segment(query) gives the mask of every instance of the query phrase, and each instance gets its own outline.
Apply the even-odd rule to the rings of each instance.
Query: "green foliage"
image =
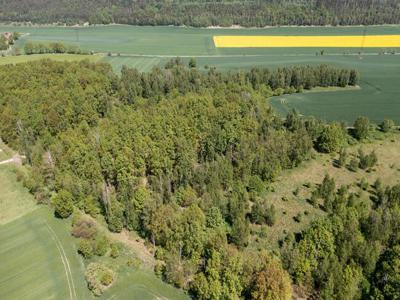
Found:
[[[386,133],[390,131],[395,125],[394,121],[390,119],[385,119],[380,125],[380,127],[381,131]]]
[[[343,147],[346,140],[346,134],[343,128],[340,124],[336,123],[332,123],[331,125],[325,126],[317,140],[316,145],[317,149],[322,152],[329,153],[336,152]]]
[[[126,1],[111,2],[105,1],[83,0],[78,3],[65,3],[60,0],[56,0],[46,3],[39,1],[30,1],[25,0],[10,4],[6,0],[1,3],[3,7],[2,22],[23,22],[30,21],[34,23],[66,23],[71,25],[88,21],[92,24],[104,24],[117,23],[137,25],[167,25],[203,27],[214,26],[228,27],[234,25],[249,27],[259,27],[283,25],[358,25],[399,24],[399,10],[396,0],[370,1],[363,3],[355,2],[348,0],[344,1],[339,5],[335,2],[324,0],[316,2],[304,2],[299,0],[293,1],[285,0],[278,3],[271,1],[252,2],[248,1],[239,2],[229,1],[204,2],[199,0],[186,2],[178,1],[148,1],[141,3]]]
[[[252,299],[263,300],[267,299],[276,300],[288,300],[292,298],[292,291],[290,279],[288,275],[277,260],[270,257],[265,253],[262,253],[261,255],[259,264],[256,269],[257,270],[254,276],[254,281],[253,286],[251,292]]]
[[[349,163],[348,168],[350,171],[355,172],[357,171],[359,166],[359,162],[356,158],[352,158]]]
[[[197,64],[196,60],[193,58],[190,59],[188,64],[189,68],[196,68]]]
[[[42,190],[45,195],[59,191],[53,200],[56,210],[72,212],[74,206],[94,215],[102,213],[111,231],[119,232],[125,228],[136,230],[153,244],[159,254],[158,258],[165,260],[164,277],[170,282],[191,292],[198,299],[237,299],[253,293],[259,297],[284,297],[288,294],[287,281],[277,281],[283,291],[273,291],[277,283],[268,277],[282,273],[277,262],[262,270],[252,267],[259,276],[257,283],[250,275],[244,277],[243,254],[250,240],[249,216],[253,222],[272,226],[276,220],[275,207],[258,198],[265,195],[265,187],[283,170],[293,168],[311,157],[313,144],[326,126],[321,122],[305,118],[292,111],[284,122],[273,113],[265,102],[265,94],[270,95],[274,90],[343,84],[339,69],[326,66],[301,66],[274,70],[256,69],[234,73],[224,73],[211,69],[203,73],[195,68],[187,68],[180,59],[174,59],[163,69],[156,68],[147,74],[124,68],[120,78],[113,74],[107,65],[86,62],[62,63],[43,61],[20,65],[0,67],[2,79],[0,114],[0,133],[2,138],[27,156],[36,177],[31,189]],[[335,251],[333,224],[323,223],[305,232],[292,274],[300,282],[310,278],[320,262]],[[79,245],[82,256],[105,255],[111,246],[111,256],[115,257],[117,252],[104,236],[99,235],[89,220],[74,220],[73,235],[84,238]],[[329,213],[334,213],[347,203],[347,195],[339,199],[335,194],[335,181],[327,175],[317,192]],[[342,143],[330,138],[330,133],[339,134],[340,125],[329,125],[328,139],[320,139],[329,151]],[[389,189],[375,202],[393,205],[398,202],[397,189]],[[94,282],[92,275],[88,281],[95,293],[99,294],[105,285],[99,273]],[[36,78],[35,84],[25,86],[26,77]]]
[[[78,218],[78,219],[73,221],[73,225],[71,233],[74,237],[80,238],[89,239],[93,238],[97,233],[97,227],[95,221],[89,218],[83,216]]]
[[[378,160],[376,153],[373,151],[369,154],[365,154],[360,148],[358,152],[359,156],[359,167],[364,170],[367,169],[371,168],[376,165],[376,164]]]
[[[115,278],[115,273],[110,269],[104,265],[99,263],[90,263],[86,269],[85,276],[88,286],[88,288],[92,291],[95,296],[100,296],[107,288],[111,286]]]
[[[57,193],[52,200],[55,209],[55,213],[58,217],[62,218],[66,218],[70,216],[72,213],[74,209],[73,204],[73,199],[72,194],[65,190],[62,190]]]
[[[354,135],[358,140],[362,140],[368,137],[370,130],[370,126],[369,119],[365,117],[358,117],[354,123]]]
[[[383,253],[377,267],[376,271],[374,275],[374,285],[380,293],[384,299],[398,299],[400,296],[400,291],[399,287],[400,281],[400,245],[395,245],[392,249],[388,249],[385,253]]]
[[[341,168],[345,166],[346,166],[348,157],[348,154],[345,148],[342,148],[340,151],[339,155],[339,159],[337,161],[337,166]]]
[[[110,250],[110,255],[112,258],[116,258],[119,257],[120,253],[120,247],[119,245],[115,243],[111,243],[110,246],[111,252]]]
[[[276,210],[274,204],[268,205],[266,200],[260,200],[262,199],[255,201],[257,202],[253,204],[251,212],[251,221],[257,224],[266,224],[270,226],[274,225],[276,221]]]
[[[79,253],[85,258],[91,258],[93,255],[94,254],[92,242],[89,240],[85,239],[81,239],[79,243],[78,249],[78,253]]]
[[[108,251],[110,246],[110,242],[109,241],[105,235],[101,235],[96,238],[94,246],[94,254],[98,255],[99,256],[104,256],[107,252]]]
[[[57,42],[48,44],[38,43],[27,42],[24,47],[24,50],[25,54],[29,55],[36,54],[44,54],[48,53],[57,54],[61,54],[65,53],[72,54],[79,54],[86,55],[89,53],[87,52],[82,50],[75,46],[65,45],[63,43]]]

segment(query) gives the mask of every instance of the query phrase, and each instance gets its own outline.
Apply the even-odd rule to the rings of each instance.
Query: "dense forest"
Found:
[[[400,186],[387,187],[379,182],[375,183],[376,196],[371,209],[354,193],[343,187],[336,191],[333,178],[326,177],[313,194],[327,214],[297,236],[288,234],[278,254],[249,248],[250,223],[272,225],[276,218],[273,207],[262,195],[268,184],[283,170],[293,168],[310,159],[314,148],[323,152],[337,152],[351,139],[363,139],[368,133],[368,119],[357,119],[351,138],[343,124],[334,123],[328,124],[312,118],[302,118],[294,111],[283,120],[269,108],[265,98],[275,94],[296,92],[318,86],[336,86],[357,85],[358,71],[325,66],[296,66],[272,70],[255,68],[248,71],[222,73],[212,68],[206,71],[199,71],[193,59],[187,67],[178,58],[161,67],[146,73],[124,67],[120,76],[115,75],[108,64],[83,62],[64,63],[47,60],[0,67],[0,138],[26,156],[28,173],[21,175],[24,183],[40,203],[52,205],[59,217],[66,218],[78,209],[96,218],[103,216],[111,231],[118,232],[125,228],[136,231],[153,245],[158,263],[155,271],[167,281],[186,290],[197,299],[291,299],[293,282],[323,299],[357,299],[373,295],[377,299],[393,299],[397,297],[400,237]],[[372,168],[377,159],[373,153],[361,153],[356,167]],[[90,245],[82,242],[80,250],[83,254]]]
[[[72,24],[89,21],[94,24],[102,24],[117,23],[141,25],[182,25],[199,27],[212,26],[224,26],[239,25],[247,27],[258,27],[282,25],[357,25],[396,24],[400,23],[400,3],[396,0],[314,0],[310,1],[298,0],[286,0],[282,1],[274,0],[252,1],[184,1],[180,0],[166,1],[106,0],[20,0],[16,1],[0,0],[0,22],[15,21],[19,22],[30,21],[36,23],[63,23]]]

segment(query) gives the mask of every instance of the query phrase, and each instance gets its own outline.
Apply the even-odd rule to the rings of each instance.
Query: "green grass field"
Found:
[[[356,91],[341,91],[337,93],[319,93],[285,96],[271,101],[273,107],[283,114],[294,107],[302,113],[329,120],[339,120],[351,123],[360,115],[364,115],[377,122],[389,117],[400,123],[400,106],[398,81],[400,83],[400,56],[391,54],[379,55],[383,50],[394,50],[399,53],[400,49],[362,48],[331,48],[327,49],[307,48],[215,48],[213,41],[213,35],[364,35],[393,35],[400,34],[400,26],[312,27],[287,27],[256,29],[208,29],[162,26],[157,27],[143,26],[112,25],[104,26],[73,28],[69,27],[18,27],[0,26],[0,31],[19,31],[27,34],[17,42],[17,47],[22,47],[26,41],[45,42],[63,41],[68,44],[76,45],[84,49],[104,53],[112,52],[112,57],[105,56],[102,60],[110,63],[118,73],[123,64],[143,71],[149,71],[155,65],[164,65],[166,61],[173,57],[179,56],[186,60],[193,56],[197,59],[199,68],[206,66],[215,66],[221,70],[230,70],[247,69],[255,66],[276,68],[284,65],[305,64],[317,64],[326,63],[359,70],[361,74],[361,89]],[[324,56],[315,54],[325,49]]]
[[[13,64],[24,63],[24,62],[40,60],[41,59],[51,59],[57,61],[78,61],[82,60],[87,59],[92,62],[95,62],[100,60],[104,57],[101,55],[84,55],[64,54],[41,54],[37,55],[30,55],[12,56],[0,57],[0,65]]]

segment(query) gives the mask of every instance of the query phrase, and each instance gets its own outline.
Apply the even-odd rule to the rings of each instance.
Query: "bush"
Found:
[[[93,256],[93,247],[91,241],[90,241],[86,239],[81,239],[78,248],[78,253],[82,255],[83,257],[87,259]]]
[[[390,131],[395,125],[393,120],[389,119],[385,119],[380,125],[380,127],[381,131],[386,133]]]
[[[107,286],[111,285],[111,284],[113,281],[113,273],[112,273],[109,271],[105,271],[102,275],[100,281],[102,285]]]
[[[94,237],[96,235],[97,231],[96,225],[94,221],[86,217],[81,217],[76,221],[74,222],[72,230],[72,234],[74,237],[81,238],[89,239]]]
[[[357,159],[354,158],[350,160],[348,168],[351,171],[355,172],[359,169],[358,168],[359,163]]]
[[[104,256],[107,252],[109,248],[109,241],[105,235],[102,235],[98,237],[95,242],[95,254],[99,256]]]
[[[369,186],[369,185],[368,181],[364,178],[362,178],[359,183],[359,187],[363,190],[367,190]]]
[[[88,284],[88,288],[92,291],[95,296],[100,296],[107,288],[111,286],[115,278],[115,273],[110,269],[103,265],[99,263],[90,263],[87,268],[85,274],[85,278]]]
[[[120,246],[117,244],[116,243],[112,243],[110,246],[111,251],[110,252],[110,256],[113,258],[117,258],[120,254]]]
[[[370,124],[369,123],[369,119],[365,117],[360,117],[358,118],[357,118],[354,124],[354,135],[356,139],[361,140],[367,138],[369,133],[369,128]]]
[[[348,154],[346,150],[347,149],[342,148],[340,152],[338,161],[337,162],[337,166],[340,167],[340,168],[345,166],[347,162]]]
[[[365,154],[360,148],[359,153],[359,166],[360,168],[366,170],[364,169],[372,168],[377,162],[377,157],[375,152],[373,151],[369,154]]]
[[[266,210],[265,215],[265,223],[270,226],[273,226],[276,222],[276,210],[273,204]]]
[[[53,199],[53,204],[55,208],[55,213],[58,217],[65,218],[69,217],[72,214],[73,210],[73,201],[71,193],[65,190],[61,190]]]
[[[321,133],[316,142],[317,148],[320,152],[330,153],[338,151],[343,145],[344,145],[346,136],[344,131],[341,125],[337,123],[333,123],[329,125],[325,127],[324,127]]]
[[[301,222],[303,218],[303,214],[299,212],[296,216],[295,215],[293,219],[297,222],[300,223]]]

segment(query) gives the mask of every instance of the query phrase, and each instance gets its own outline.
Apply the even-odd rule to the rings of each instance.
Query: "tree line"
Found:
[[[337,151],[350,138],[343,124],[328,124],[312,118],[303,118],[293,111],[284,120],[272,112],[265,99],[277,93],[295,91],[316,86],[337,86],[357,83],[358,72],[326,66],[297,66],[272,70],[256,68],[248,71],[222,73],[213,68],[200,72],[193,61],[187,66],[179,59],[174,59],[163,68],[156,67],[148,74],[124,67],[120,77],[113,73],[110,65],[101,63],[40,61],[0,67],[2,82],[0,86],[0,135],[3,140],[26,156],[28,173],[22,176],[23,181],[39,202],[52,205],[59,217],[69,217],[76,208],[93,216],[103,215],[110,230],[118,232],[125,228],[136,231],[153,245],[158,262],[155,271],[167,281],[190,292],[196,299],[234,299],[241,297],[248,299],[290,299],[292,292],[290,274],[295,281],[304,285],[314,278],[313,268],[318,266],[314,261],[306,271],[301,270],[303,260],[297,263],[298,256],[291,256],[298,247],[296,241],[286,242],[283,264],[275,254],[250,248],[250,223],[272,225],[276,219],[273,207],[262,201],[266,187],[283,170],[293,168],[310,159],[314,148],[327,152]],[[80,244],[80,252],[89,254],[97,249],[100,241],[94,237]],[[360,120],[352,133],[355,138],[364,139],[365,120]],[[300,268],[293,271],[288,266],[288,260]],[[353,296],[353,289],[336,295]],[[315,289],[322,290],[320,284],[312,284]],[[337,284],[338,278],[332,276],[333,285]],[[36,79],[27,84],[26,77]],[[333,246],[329,245],[330,253],[334,253]]]
[[[36,23],[52,23],[57,22],[71,24],[89,21],[93,24],[108,24],[112,22],[137,25],[183,25],[199,27],[240,25],[246,27],[258,27],[284,25],[359,25],[398,24],[400,20],[400,8],[397,0],[314,0],[310,1],[294,0],[279,1],[275,0],[251,1],[185,1],[179,0],[169,1],[97,0],[69,1],[58,0],[54,1],[36,0],[11,1],[1,0],[0,5],[1,9],[0,21],[30,21]]]
[[[83,54],[81,55],[89,54],[89,52],[81,49],[79,47],[72,45],[66,45],[63,43],[59,42],[49,43],[50,44],[41,43],[27,42],[24,47],[24,50],[25,54],[29,55],[36,54],[44,54],[48,53],[53,54],[61,54],[65,53],[72,54]]]

